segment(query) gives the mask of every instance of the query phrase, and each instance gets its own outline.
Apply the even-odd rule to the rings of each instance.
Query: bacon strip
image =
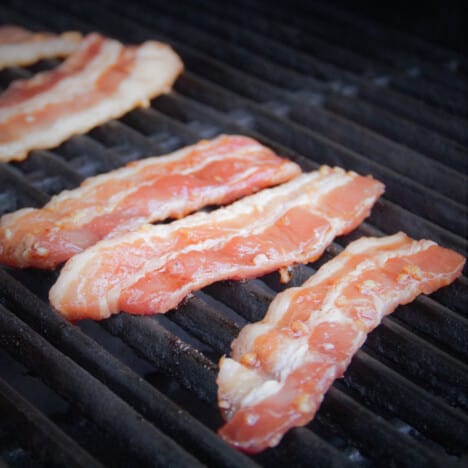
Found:
[[[150,158],[129,164],[123,168],[88,179],[76,190],[62,192],[41,209],[26,208],[0,218],[0,263],[18,267],[52,268],[106,236],[136,229],[144,223],[183,216],[209,204],[224,204],[266,187],[287,181],[301,172],[299,166],[276,155],[269,149],[250,138],[239,136],[221,136],[211,141],[203,141],[165,156]]]
[[[102,241],[84,252],[72,258],[65,266],[50,293],[50,301],[60,312],[71,320],[84,318],[103,319],[121,310],[136,314],[164,313],[174,307],[190,292],[220,280],[254,277],[297,262],[305,263],[317,258],[336,236],[351,231],[368,215],[372,206],[383,190],[383,185],[370,177],[365,177],[337,168],[324,167],[319,171],[302,175],[284,185],[264,191],[239,201],[228,207],[209,213],[199,213],[167,225],[144,226],[137,231],[114,239]]]
[[[218,432],[227,442],[247,452],[256,452],[277,445],[286,431],[293,427],[305,425],[313,418],[326,392],[335,379],[342,376],[354,355],[365,341],[367,334],[400,304],[410,303],[420,293],[429,294],[455,280],[461,273],[465,260],[462,256],[427,240],[414,241],[402,233],[382,238],[363,238],[350,244],[342,253],[325,265],[301,287],[291,288],[278,295],[271,304],[265,318],[260,322],[246,326],[232,345],[232,358],[222,358],[217,382],[219,405],[228,422]]]
[[[48,33],[34,33],[21,27],[10,25],[0,26],[0,70],[6,67],[13,66],[24,66],[32,64],[42,59],[67,57],[77,49],[82,39],[82,35],[78,32],[66,32],[59,35]]]
[[[137,106],[147,106],[151,98],[169,91],[177,75],[182,71],[183,65],[179,58],[169,46],[154,41],[146,42],[139,46],[124,46],[117,41],[105,38],[97,34],[90,34],[83,41],[79,49],[62,64],[54,70],[40,73],[30,79],[15,81],[0,97],[0,161],[20,160],[25,158],[28,152],[33,149],[51,148],[61,143],[74,134],[84,133],[96,126],[113,118],[117,118]]]

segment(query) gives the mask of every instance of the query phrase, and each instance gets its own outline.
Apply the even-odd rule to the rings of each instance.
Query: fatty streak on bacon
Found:
[[[124,46],[117,41],[105,38],[97,34],[90,34],[83,41],[79,49],[62,64],[54,70],[40,73],[30,79],[14,81],[0,97],[0,161],[20,160],[25,158],[29,150],[51,148],[61,143],[73,135],[83,133],[108,120],[119,117],[135,107],[148,105],[151,98],[169,91],[174,81],[183,68],[180,58],[168,45],[153,41],[146,42],[139,46]]]
[[[8,25],[0,26],[0,70],[6,67],[15,66],[23,66],[30,65],[42,59],[57,58],[66,57],[75,51],[79,46],[83,36],[78,32],[65,32],[59,35],[48,33],[35,33],[18,26]]]
[[[138,228],[142,224],[158,220],[180,217],[209,204],[224,204],[266,187],[287,181],[301,172],[299,167],[294,163],[279,157],[266,147],[248,137],[224,135],[210,141],[203,141],[165,156],[149,158],[129,164],[123,168],[88,179],[78,189],[62,192],[41,209],[26,208],[4,216],[0,220],[0,263],[18,267],[52,268],[105,237]]]
[[[351,231],[368,215],[373,204],[383,191],[383,185],[370,177],[363,177],[339,168],[323,167],[318,171],[300,176],[281,186],[263,191],[239,201],[230,206],[208,213],[199,213],[167,225],[152,226],[146,225],[137,231],[114,239],[102,241],[68,261],[50,292],[51,303],[70,320],[85,318],[102,319],[120,311],[141,314],[163,313],[178,305],[181,300],[191,292],[219,280],[251,278],[296,263],[306,263],[317,258],[336,236]]]
[[[461,273],[465,260],[462,256],[427,240],[415,241],[401,233],[383,238],[363,238],[350,244],[342,253],[325,265],[301,287],[291,288],[279,294],[271,304],[265,318],[260,322],[246,326],[232,345],[232,358],[222,358],[217,382],[219,405],[228,422],[218,432],[227,442],[247,452],[257,452],[276,445],[288,429],[307,424],[314,416],[326,392],[335,379],[342,376],[353,356],[363,344],[368,333],[399,305],[408,303],[421,293],[429,294],[455,280]]]

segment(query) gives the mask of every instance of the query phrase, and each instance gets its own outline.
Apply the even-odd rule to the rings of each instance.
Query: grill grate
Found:
[[[100,31],[131,43],[155,37],[173,44],[188,67],[171,94],[156,99],[150,108],[137,110],[49,151],[34,151],[25,162],[0,165],[0,214],[27,206],[42,206],[54,193],[77,186],[85,177],[117,168],[128,161],[166,152],[225,131],[251,135],[310,170],[321,164],[335,164],[380,178],[388,188],[384,199],[378,202],[370,219],[350,235],[336,240],[316,264],[294,267],[292,284],[299,284],[356,237],[403,231],[416,238],[428,237],[467,255],[467,60],[466,56],[323,2],[291,7],[292,13],[270,2],[239,0],[234,8],[211,1],[115,3],[108,0],[96,4],[88,0],[67,4],[54,0],[38,3],[10,0],[0,6],[0,20],[36,29]],[[429,298],[423,297],[386,318],[356,355],[343,380],[334,384],[312,424],[290,431],[279,446],[251,458],[226,446],[213,432],[222,423],[216,406],[216,363],[245,322],[261,319],[276,292],[284,288],[274,273],[254,281],[217,283],[190,297],[178,309],[160,317],[115,316],[99,324],[85,322],[72,326],[50,309],[46,296],[58,273],[0,268],[0,459],[12,466],[79,466],[120,465],[299,466],[374,466],[391,463],[403,466],[441,466],[466,460],[468,433],[468,329],[466,276]],[[0,87],[57,64],[46,60],[28,69],[13,68],[0,72]]]

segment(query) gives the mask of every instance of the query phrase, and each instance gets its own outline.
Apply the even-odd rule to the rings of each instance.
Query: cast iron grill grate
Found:
[[[153,154],[164,154],[176,148],[223,132],[251,134],[310,171],[321,164],[335,164],[380,178],[387,186],[386,196],[376,206],[370,219],[351,235],[338,239],[316,264],[294,268],[293,283],[299,284],[352,240],[360,236],[404,231],[417,238],[427,237],[467,254],[467,57],[324,3],[313,4],[286,15],[284,7],[242,0],[233,7],[206,0],[177,2],[95,3],[88,0],[67,4],[53,0],[36,4],[13,0],[0,6],[0,21],[20,24],[33,29],[99,31],[131,43],[153,38],[169,41],[181,55],[187,68],[171,93],[154,101],[149,109],[137,110],[49,151],[34,151],[25,162],[0,165],[0,214],[27,206],[42,206],[54,193],[77,186],[84,178]],[[253,281],[217,283],[195,294],[176,310],[160,317],[137,317],[121,314],[99,324],[84,322],[74,327],[50,309],[46,296],[58,273],[0,268],[0,459],[10,466],[140,466],[144,465],[277,466],[375,466],[379,465],[444,466],[466,462],[468,431],[468,329],[466,276],[430,298],[424,297],[398,310],[372,333],[344,376],[328,393],[315,420],[305,428],[292,430],[278,447],[252,458],[226,447],[214,432],[221,422],[216,406],[216,364],[244,323],[261,318],[280,285],[275,273]],[[57,64],[48,60],[28,69],[13,68],[0,72],[0,86]]]

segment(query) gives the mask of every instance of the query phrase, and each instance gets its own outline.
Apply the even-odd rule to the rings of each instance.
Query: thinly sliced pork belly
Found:
[[[97,34],[90,34],[83,41],[79,49],[62,64],[54,70],[40,73],[30,79],[15,81],[0,97],[0,161],[20,160],[25,158],[28,152],[33,149],[53,148],[73,135],[84,133],[96,126],[113,118],[117,118],[135,107],[148,105],[151,98],[169,91],[174,81],[183,68],[180,58],[168,45],[152,41],[146,42],[139,46],[124,46],[117,41],[105,38]]]
[[[229,443],[247,452],[257,452],[276,445],[288,429],[307,424],[313,417],[321,403],[324,395],[335,379],[342,376],[353,356],[365,341],[367,334],[400,304],[408,303],[421,293],[428,294],[454,281],[461,273],[465,260],[462,256],[427,240],[415,241],[400,233],[392,236],[380,238],[363,238],[350,244],[342,253],[325,265],[301,287],[291,288],[279,294],[271,304],[265,318],[260,322],[246,326],[232,345],[232,358],[223,358],[220,363],[220,370],[217,381],[219,405],[228,422],[220,430],[220,435]]]
[[[120,311],[141,314],[163,313],[173,308],[191,292],[219,280],[250,278],[296,263],[305,263],[316,259],[337,235],[346,233],[354,228],[368,215],[373,204],[383,191],[383,185],[370,177],[365,177],[337,168],[322,167],[319,171],[302,175],[279,187],[264,190],[224,208],[208,213],[199,213],[167,225],[145,225],[137,231],[117,238],[103,241],[69,260],[50,293],[50,301],[60,312],[71,320],[85,318],[102,319]]]
[[[248,137],[224,135],[210,141],[203,141],[165,156],[151,158],[131,163],[120,169],[88,179],[77,189],[62,192],[41,209],[26,208],[4,216],[0,220],[0,263],[18,267],[52,268],[105,237],[137,228],[145,223],[170,218],[179,218],[206,205],[227,203],[266,187],[282,183],[300,174],[301,170],[295,163],[279,157],[263,145]]]
[[[18,26],[8,25],[0,26],[0,70],[6,67],[13,66],[24,66],[32,64],[43,59],[67,57],[78,48],[82,39],[82,35],[78,32],[65,32],[59,35],[48,33],[35,33]]]

